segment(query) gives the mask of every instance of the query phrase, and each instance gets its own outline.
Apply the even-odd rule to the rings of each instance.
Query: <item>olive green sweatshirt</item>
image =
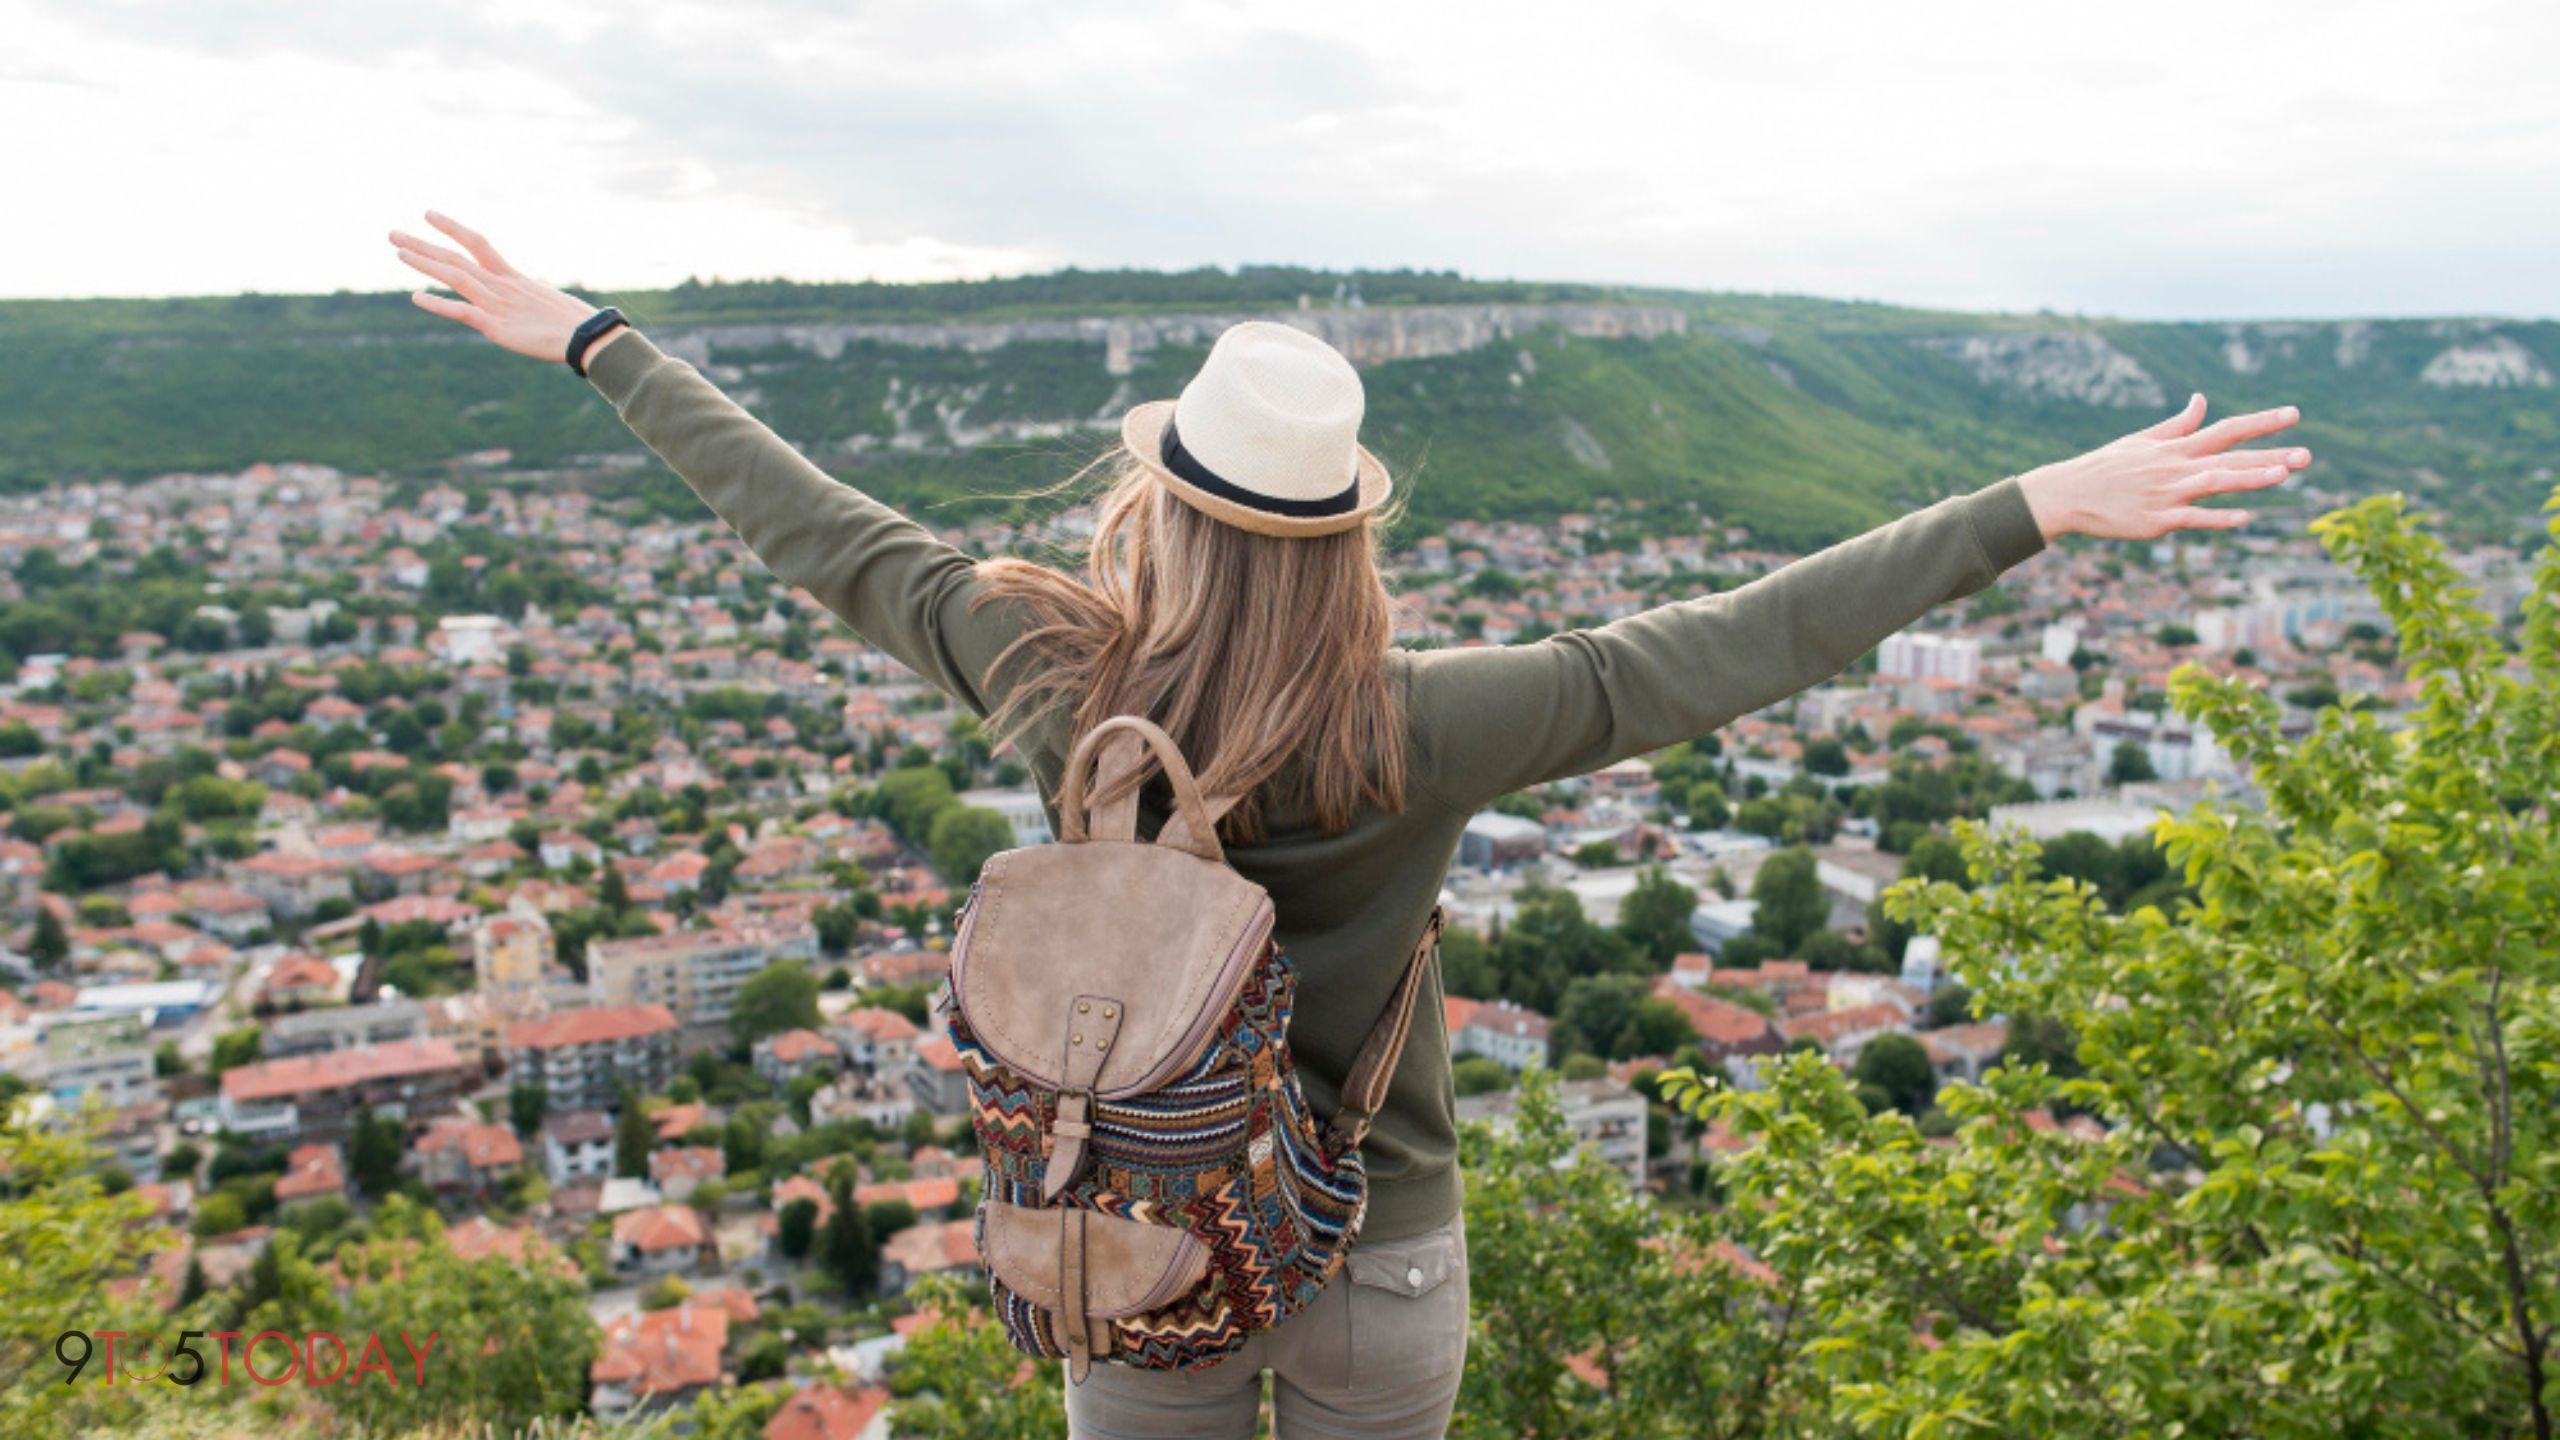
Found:
[[[1942,602],[1975,593],[2046,546],[2016,477],[1940,501],[1723,593],[1705,594],[1529,644],[1390,651],[1385,659],[1407,715],[1409,798],[1403,813],[1366,812],[1344,833],[1322,834],[1303,812],[1273,804],[1266,843],[1227,848],[1229,862],[1274,897],[1278,940],[1301,976],[1290,1034],[1303,1086],[1318,1117],[1331,1116],[1352,1057],[1384,1005],[1440,891],[1467,821],[1496,797],[1693,739],[1828,679]],[[974,560],[917,523],[824,473],[680,358],[667,356],[635,330],[592,356],[588,377],[633,431],[703,498],[780,580],[805,590],[853,630],[982,717],[1003,697],[986,672],[1022,622],[1018,601],[994,601],[973,613]],[[1431,976],[1386,1103],[1363,1147],[1373,1195],[1364,1235],[1388,1240],[1452,1220],[1460,1208],[1451,1055],[1438,975]],[[1023,755],[1055,822],[1066,739],[1057,726],[1031,728]],[[1160,780],[1141,795],[1141,836],[1165,821]]]

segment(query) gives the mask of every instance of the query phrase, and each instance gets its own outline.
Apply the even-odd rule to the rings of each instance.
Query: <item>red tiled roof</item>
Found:
[[[1493,1034],[1540,1041],[1546,1040],[1552,1024],[1548,1017],[1536,1011],[1504,1001],[1480,1002],[1469,1015],[1467,1027]]]
[[[709,1234],[700,1215],[688,1205],[661,1205],[626,1212],[615,1220],[613,1231],[615,1241],[647,1253],[683,1247],[697,1247],[709,1241]]]
[[[724,1309],[687,1302],[667,1310],[626,1314],[608,1326],[590,1371],[591,1382],[623,1384],[638,1395],[654,1395],[714,1384],[721,1379],[721,1355],[726,1346],[730,1317]]]
[[[811,1030],[794,1028],[773,1035],[767,1043],[776,1059],[785,1064],[796,1064],[806,1060],[832,1056],[837,1053],[835,1045]]]
[[[1789,1018],[1780,1027],[1789,1039],[1810,1036],[1827,1049],[1841,1040],[1861,1032],[1903,1029],[1907,1023],[1907,1016],[1898,1006],[1881,1002],[1847,1009]]]
[[[653,1179],[660,1181],[687,1176],[697,1179],[716,1178],[726,1174],[723,1152],[718,1148],[706,1146],[692,1146],[657,1150],[650,1155],[650,1167]]]
[[[266,988],[275,991],[335,987],[339,977],[335,966],[318,957],[306,955],[289,955],[278,961],[269,972]]]
[[[1745,1007],[1689,989],[1666,977],[1657,978],[1652,995],[1679,1008],[1699,1038],[1722,1045],[1746,1044],[1769,1036],[1772,1028],[1769,1019]]]
[[[446,1040],[431,1039],[389,1042],[308,1056],[267,1061],[226,1070],[222,1078],[224,1096],[235,1101],[260,1101],[349,1087],[366,1082],[461,1068],[462,1062],[454,1046]]]
[[[889,1392],[876,1386],[850,1392],[831,1385],[813,1384],[797,1392],[769,1418],[763,1433],[766,1440],[852,1440],[866,1430],[890,1398]]]
[[[510,1024],[505,1031],[505,1045],[511,1049],[547,1049],[619,1041],[677,1029],[675,1019],[668,1007],[652,1004],[587,1008]]]
[[[944,1177],[880,1182],[858,1187],[854,1193],[855,1203],[866,1207],[883,1201],[904,1200],[920,1213],[948,1207],[958,1203],[959,1187],[956,1178]]]
[[[836,1023],[860,1032],[875,1043],[913,1039],[920,1033],[916,1025],[899,1012],[879,1008],[865,1007],[846,1012]]]
[[[287,1173],[274,1182],[274,1194],[278,1201],[292,1201],[344,1193],[345,1183],[336,1147],[324,1143],[296,1147],[289,1153]]]
[[[415,1146],[419,1153],[434,1153],[457,1149],[472,1168],[480,1169],[521,1164],[524,1158],[521,1141],[509,1126],[479,1123],[456,1117],[437,1122]]]
[[[823,1224],[833,1213],[832,1201],[825,1187],[813,1178],[805,1175],[796,1175],[777,1183],[772,1192],[772,1207],[776,1216],[794,1200],[807,1199],[816,1205],[816,1223]]]
[[[979,1260],[974,1237],[974,1222],[967,1218],[945,1222],[925,1222],[900,1230],[882,1246],[882,1258],[898,1264],[910,1275],[977,1265]]]
[[[667,1104],[650,1115],[658,1139],[663,1142],[680,1140],[693,1130],[710,1123],[710,1107],[700,1102]]]

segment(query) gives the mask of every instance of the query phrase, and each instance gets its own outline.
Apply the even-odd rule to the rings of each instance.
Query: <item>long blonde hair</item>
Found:
[[[1404,723],[1382,665],[1393,638],[1391,606],[1379,565],[1377,533],[1403,509],[1403,493],[1358,526],[1328,535],[1281,537],[1250,532],[1210,517],[1171,494],[1119,446],[1054,488],[1074,485],[1097,466],[1109,467],[1081,577],[1011,556],[977,563],[985,587],[972,608],[1006,596],[1028,602],[1033,621],[990,667],[990,675],[1024,651],[1033,664],[988,719],[999,744],[1019,736],[1052,704],[1070,703],[1067,747],[1101,720],[1123,712],[1148,715],[1177,742],[1209,794],[1245,794],[1217,826],[1224,838],[1248,844],[1268,834],[1261,786],[1296,759],[1288,794],[1327,832],[1340,832],[1365,801],[1391,813],[1405,809]],[[1128,793],[1126,784],[1088,796],[1098,805]]]

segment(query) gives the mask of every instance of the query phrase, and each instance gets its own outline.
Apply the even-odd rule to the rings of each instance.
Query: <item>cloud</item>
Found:
[[[41,37],[21,64],[53,83],[0,83],[0,125],[60,137],[61,155],[32,161],[63,184],[110,172],[324,239],[176,255],[77,238],[16,268],[39,283],[124,293],[172,283],[322,289],[339,280],[359,207],[464,202],[613,283],[660,284],[686,273],[939,274],[1053,263],[1179,265],[1249,261],[1454,267],[1473,273],[1808,292],[1950,306],[2149,314],[2560,313],[2560,93],[2547,83],[2560,12],[2522,0],[2477,0],[2453,23],[2388,4],[2291,1],[2242,9],[2168,0],[2128,26],[2122,13],[2011,3],[1919,8],[1808,0],[1778,10],[1639,3],[1562,7],[1350,0],[1087,0],[1044,7],[976,0],[546,0],[412,0],[397,7],[258,0],[0,0],[0,22]],[[119,98],[115,107],[71,102],[78,81]]]

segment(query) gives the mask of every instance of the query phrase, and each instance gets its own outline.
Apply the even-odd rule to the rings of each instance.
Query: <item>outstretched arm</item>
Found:
[[[809,593],[856,632],[982,716],[1002,699],[983,683],[988,665],[1018,631],[1017,607],[1000,603],[969,609],[978,588],[973,559],[909,518],[825,473],[685,361],[662,353],[646,336],[627,326],[609,333],[583,357],[588,379],[630,428],[688,484],[778,578]],[[393,231],[404,262],[449,284],[464,297],[460,302],[417,292],[419,306],[469,325],[509,350],[556,362],[563,359],[567,338],[596,307],[514,271],[477,233],[430,211],[429,218],[467,247],[469,256]]]
[[[1583,773],[1704,734],[1838,674],[1868,650],[1948,600],[1973,594],[2065,533],[2143,539],[2186,528],[2231,528],[2249,516],[2194,505],[2203,496],[2270,485],[2310,462],[2307,450],[2215,454],[2229,444],[2294,423],[2290,410],[2262,412],[2199,431],[2201,395],[2180,414],[2097,451],[1941,501],[1723,593],[1661,605],[1598,627],[1564,632],[1529,645],[1424,651],[1413,658],[1413,694],[1431,788],[1446,804],[1471,809],[1504,793]]]

